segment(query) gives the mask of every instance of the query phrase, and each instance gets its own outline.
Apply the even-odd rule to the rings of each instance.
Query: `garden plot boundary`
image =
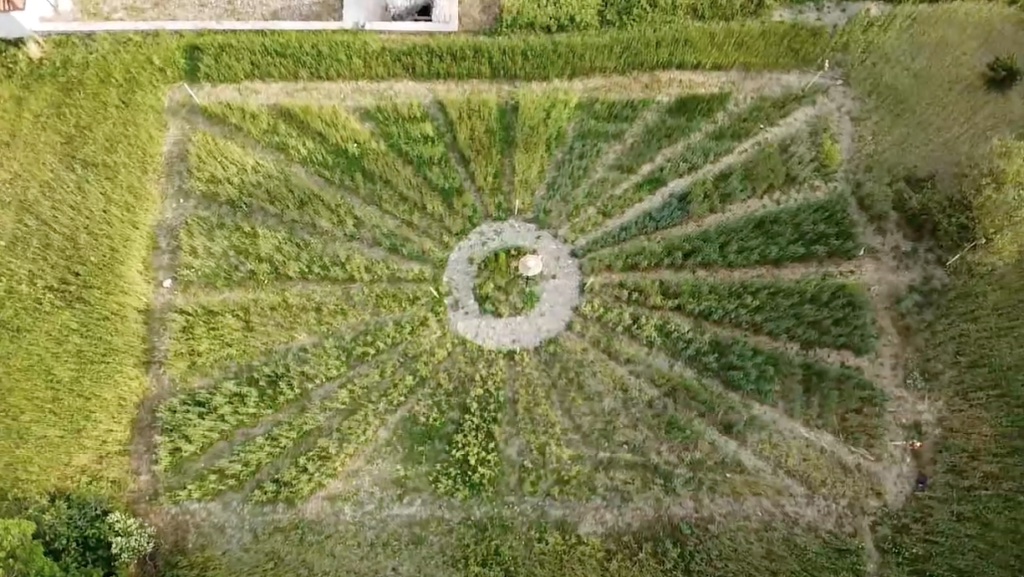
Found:
[[[173,137],[168,138],[166,181],[169,187],[182,187],[182,167],[176,163],[185,155],[191,133],[206,127],[195,121],[197,105],[221,102],[350,106],[356,107],[381,99],[433,100],[446,95],[473,93],[509,96],[518,90],[563,90],[598,96],[667,98],[684,93],[730,91],[741,100],[761,91],[807,88],[816,85],[828,87],[825,106],[815,114],[835,114],[840,128],[849,131],[852,125],[842,119],[850,112],[846,92],[835,87],[831,78],[803,73],[684,72],[638,74],[631,77],[590,78],[553,82],[434,82],[268,83],[249,82],[235,85],[202,84],[176,87],[170,92],[165,110]],[[780,423],[779,431],[794,438],[803,437],[854,464],[864,465],[884,488],[884,506],[898,506],[909,494],[909,458],[894,444],[883,462],[846,450],[843,441],[821,431],[809,430],[803,425],[770,409],[760,411],[768,420]],[[903,370],[893,321],[879,316],[881,344],[875,355],[863,359],[862,365],[893,400],[888,416],[890,441],[903,441],[899,426],[928,412],[902,391]],[[845,278],[868,284],[876,315],[886,315],[890,300],[912,281],[878,250],[886,239],[874,238],[864,221],[862,235],[871,254],[857,265],[833,267],[827,264],[793,268],[803,276],[826,274],[839,270]],[[161,285],[163,280],[174,276],[173,265],[166,267],[159,263],[172,263],[176,245],[174,224],[188,205],[165,201],[160,247],[155,258],[161,277],[156,279],[156,311],[165,311],[175,288]],[[139,497],[152,497],[159,488],[152,473],[153,417],[141,417],[133,451],[133,464],[141,482]],[[153,362],[151,401],[144,404],[144,411],[153,411],[157,401],[172,393],[159,366],[166,355],[166,331],[159,314],[153,320]],[[593,525],[605,525],[600,520],[626,513],[634,524],[657,513],[658,506],[622,508],[603,504],[596,510],[585,508],[567,515]],[[713,500],[700,503],[681,503],[668,509],[680,512],[695,511],[725,518],[747,511],[755,502],[739,506]],[[788,508],[765,503],[755,508],[759,516],[818,519],[828,526],[835,526],[834,511],[826,515],[831,521],[813,513],[795,514]],[[332,514],[322,509],[334,506],[322,495],[315,496],[316,514]],[[852,134],[840,134],[844,155],[849,159]],[[754,278],[773,278],[779,271],[767,269],[750,272]],[[686,226],[698,231],[714,223],[714,217],[704,222],[690,223]],[[377,509],[383,511],[408,512],[406,505],[394,504]],[[705,273],[714,278],[728,278],[736,273]],[[176,188],[166,198],[180,200],[180,188]],[[451,158],[465,172],[464,160]],[[550,514],[566,516],[553,505]],[[731,164],[725,163],[714,170],[723,171]],[[361,471],[352,471],[350,477],[359,478]],[[787,278],[797,273],[782,271]]]

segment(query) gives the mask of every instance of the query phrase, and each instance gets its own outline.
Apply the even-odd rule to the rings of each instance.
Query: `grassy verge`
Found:
[[[921,347],[930,394],[943,399],[945,414],[939,424],[943,434],[930,491],[914,499],[908,506],[882,520],[876,530],[887,574],[896,576],[927,575],[942,577],[969,574],[1016,576],[1024,563],[1024,550],[1008,544],[1024,539],[1024,442],[1019,432],[1024,428],[1024,357],[1020,356],[1024,295],[1019,288],[1024,280],[1024,263],[1019,262],[996,272],[963,271],[923,339]]]

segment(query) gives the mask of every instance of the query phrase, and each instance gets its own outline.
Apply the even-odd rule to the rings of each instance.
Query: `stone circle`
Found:
[[[577,260],[572,257],[570,247],[547,232],[531,224],[519,221],[511,220],[499,222],[486,222],[470,232],[455,248],[449,257],[444,277],[449,293],[447,301],[450,325],[455,332],[467,339],[488,349],[501,350],[531,349],[562,332],[568,325],[579,302],[582,277]],[[529,314],[515,317],[496,318],[482,313],[473,293],[476,271],[476,263],[494,251],[515,247],[523,247],[540,256],[544,264],[544,275],[538,283],[539,302]]]

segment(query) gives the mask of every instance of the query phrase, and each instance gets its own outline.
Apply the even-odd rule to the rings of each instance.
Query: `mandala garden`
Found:
[[[690,499],[737,503],[754,495],[775,503],[819,497],[833,503],[883,503],[892,496],[891,480],[902,465],[890,447],[904,435],[887,410],[896,393],[881,367],[885,339],[871,295],[879,266],[844,181],[843,109],[832,87],[800,80],[763,89],[755,83],[623,93],[559,85],[479,85],[449,91],[426,84],[408,94],[389,88],[335,101],[205,98],[182,106],[188,172],[179,197],[165,367],[173,391],[156,409],[155,467],[163,500],[172,503],[238,499],[258,504],[375,498],[440,502],[669,503]]]

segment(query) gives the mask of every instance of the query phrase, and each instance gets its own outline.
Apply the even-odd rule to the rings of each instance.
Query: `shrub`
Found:
[[[19,519],[0,519],[0,577],[60,577],[61,572],[58,566],[44,555],[43,545],[33,539],[33,534],[36,530],[36,525],[30,521]]]
[[[149,554],[153,550],[155,543],[153,529],[138,519],[120,511],[115,511],[107,517],[107,530],[112,552],[118,563],[124,566],[131,566],[138,560]]]
[[[601,0],[506,0],[501,3],[501,13],[498,30],[502,32],[536,32],[547,33],[596,30],[600,25]]]
[[[986,83],[990,89],[1000,91],[1006,91],[1014,87],[1022,79],[1022,70],[1018,62],[1015,54],[1008,54],[994,57],[987,65],[985,74]]]
[[[908,176],[892,181],[893,199],[893,207],[913,234],[915,240],[929,239],[934,242],[937,248],[944,253],[953,253],[961,249],[975,238],[975,224],[969,201],[962,191],[956,188],[950,189],[939,186],[934,176]]]
[[[49,496],[46,500],[25,505],[24,518],[16,528],[23,531],[26,522],[34,527],[34,536],[46,557],[61,570],[56,573],[39,572],[39,576],[72,575],[76,577],[113,577],[122,573],[154,547],[153,531],[141,521],[115,509],[106,498],[86,493],[63,493]],[[39,565],[34,550],[21,539],[19,547],[23,559],[30,559],[45,570],[48,564]],[[3,549],[3,525],[0,521],[0,550]],[[7,573],[0,572],[3,577],[8,577]],[[37,573],[29,573],[33,577],[37,577]]]

